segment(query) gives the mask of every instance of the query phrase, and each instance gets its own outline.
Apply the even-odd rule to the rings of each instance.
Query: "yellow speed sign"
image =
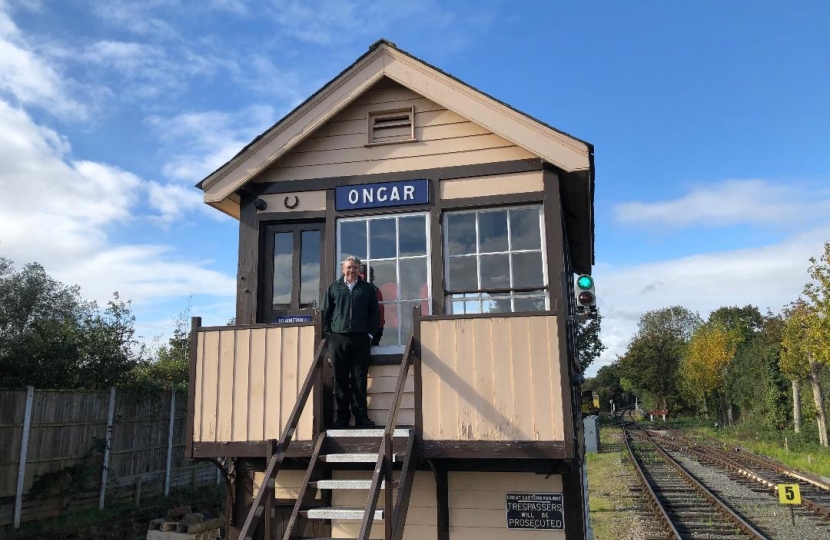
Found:
[[[787,504],[794,505],[801,504],[801,499],[799,485],[797,484],[778,484],[777,487],[779,498],[779,502],[782,504]]]

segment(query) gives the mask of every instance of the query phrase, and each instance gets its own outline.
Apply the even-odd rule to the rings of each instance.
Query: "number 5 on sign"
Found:
[[[797,484],[778,484],[777,487],[780,504],[796,505],[801,504],[801,499],[799,485]]]

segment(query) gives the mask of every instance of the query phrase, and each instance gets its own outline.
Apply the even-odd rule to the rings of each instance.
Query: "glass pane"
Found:
[[[369,268],[369,281],[373,283],[379,289],[383,301],[392,301],[397,300],[397,285],[398,281],[395,261],[387,261],[379,262],[375,261],[370,263]]]
[[[320,241],[321,235],[320,231],[303,231],[301,234],[300,303],[300,307],[317,307],[319,302],[320,276]]]
[[[369,259],[377,259],[392,258],[396,257],[396,231],[394,218],[385,219],[369,220]]]
[[[405,345],[408,338],[412,331],[413,321],[413,308],[418,305],[422,305],[422,315],[429,314],[426,311],[426,306],[419,302],[401,302],[401,345]]]
[[[273,283],[273,294],[272,303],[274,307],[286,305],[290,305],[291,301],[293,268],[293,233],[275,233],[274,238]]]
[[[478,214],[479,222],[479,253],[492,252],[503,252],[508,250],[507,227],[507,211],[494,211],[492,212],[481,212]]]
[[[531,209],[526,209],[510,210],[511,250],[541,249],[541,241],[539,211],[536,207]]]
[[[400,239],[399,248],[399,256],[403,257],[407,256],[426,255],[427,251],[426,236],[426,216],[414,216],[408,217],[400,218],[398,223]]]
[[[537,287],[544,286],[543,270],[542,263],[542,253],[512,253],[513,271],[513,288]]]
[[[484,255],[480,257],[481,263],[481,289],[506,289],[510,287],[509,272],[509,262],[507,253],[497,255]]]
[[[382,346],[394,346],[399,345],[398,329],[399,325],[399,305],[395,303],[385,303],[381,305],[383,316],[383,333],[379,345]]]
[[[474,290],[478,289],[477,277],[476,260],[476,256],[469,256],[467,257],[459,257],[449,258],[448,290]]]
[[[416,259],[404,259],[399,261],[400,271],[401,299],[406,300],[410,300],[427,298],[429,293],[427,283],[427,258],[418,258]]]
[[[365,260],[367,252],[366,223],[365,221],[340,222],[340,252],[338,255],[338,263],[337,276],[341,275],[339,265],[346,256],[352,255]]]
[[[483,302],[484,307],[483,312],[488,313],[508,313],[512,312],[511,299],[509,295],[485,295]]]
[[[465,214],[448,214],[446,217],[446,235],[449,255],[471,254],[476,252],[475,228],[475,213],[467,213]]]
[[[534,296],[532,297],[516,297],[514,300],[515,311],[518,312],[545,311],[545,296]]]

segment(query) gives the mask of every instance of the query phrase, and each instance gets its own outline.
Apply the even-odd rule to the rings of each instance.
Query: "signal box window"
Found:
[[[277,316],[294,314],[301,310],[317,308],[320,300],[320,274],[322,255],[322,224],[316,223],[307,224],[285,224],[266,226],[265,233],[264,274],[262,312],[264,322],[273,322]]]
[[[469,314],[538,311],[547,309],[548,304],[544,241],[542,231],[542,207],[519,207],[445,213],[443,226],[445,249],[446,310],[452,314]]]
[[[337,235],[338,241],[337,260],[342,261],[346,256],[353,255],[361,259],[367,268],[366,280],[374,284],[379,290],[379,301],[382,315],[383,331],[379,345],[373,352],[392,354],[402,352],[404,343],[412,331],[412,307],[420,305],[424,314],[428,314],[431,301],[431,291],[429,259],[430,248],[427,213],[388,215],[373,217],[347,218],[338,220]]]

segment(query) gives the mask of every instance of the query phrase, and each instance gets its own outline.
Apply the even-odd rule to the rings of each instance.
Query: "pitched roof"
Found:
[[[591,265],[593,261],[593,148],[591,144],[565,133],[502,102],[400,49],[389,41],[381,39],[372,45],[366,53],[284,117],[248,144],[235,156],[196,185],[203,190],[205,203],[238,217],[238,190],[294,148],[381,79],[387,77],[442,106],[489,130],[493,133],[538,156],[581,185],[579,191],[582,202],[574,210],[579,214],[588,213],[580,220],[578,236],[588,233],[590,248],[581,243],[587,257],[575,257]]]

